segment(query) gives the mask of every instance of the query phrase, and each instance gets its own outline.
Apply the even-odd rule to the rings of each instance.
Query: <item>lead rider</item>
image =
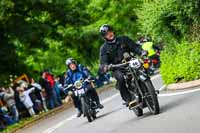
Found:
[[[129,37],[125,36],[120,36],[116,37],[115,33],[110,25],[105,24],[100,27],[100,32],[103,37],[105,41],[105,42],[100,49],[100,67],[103,73],[107,72],[109,68],[108,66],[111,64],[118,64],[122,63],[123,58],[123,54],[129,52],[127,53],[131,53],[139,55],[143,55],[147,54],[147,52],[142,50],[142,48],[131,40]],[[116,79],[117,81],[117,88],[119,88],[122,99],[126,102],[130,109],[131,106],[132,107],[136,106],[137,103],[135,99],[132,99],[127,87],[126,86],[125,82],[124,75],[123,71],[118,68],[114,70],[113,71],[113,75]]]

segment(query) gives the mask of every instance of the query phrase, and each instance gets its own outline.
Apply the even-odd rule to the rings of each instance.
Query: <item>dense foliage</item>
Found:
[[[175,82],[192,80],[196,79],[200,77],[199,69],[200,65],[200,50],[199,52],[200,46],[200,0],[189,0],[191,1],[183,0],[146,0],[138,11],[138,22],[140,25],[142,31],[148,34],[151,34],[154,40],[165,42],[165,49],[161,56],[162,65],[161,66],[161,74],[166,84]]]
[[[65,61],[67,57],[73,57],[82,63],[91,67],[93,72],[97,71],[98,65],[99,48],[103,41],[103,40],[99,34],[99,28],[102,24],[107,23],[113,25],[117,34],[125,34],[134,39],[137,32],[141,31],[152,36],[154,40],[165,42],[167,44],[162,56],[162,64],[161,71],[163,75],[170,75],[170,71],[166,66],[170,65],[168,60],[179,52],[177,44],[184,42],[181,46],[188,50],[190,49],[190,42],[195,42],[198,51],[198,49],[200,38],[200,28],[199,24],[200,20],[200,0],[124,0],[112,0],[108,1],[100,0],[21,0],[1,0],[0,3],[0,64],[0,82],[4,81],[10,74],[17,75],[24,73],[31,75],[38,75],[39,72],[45,69],[49,68],[56,74],[64,72],[66,68]],[[165,83],[175,82],[174,78],[175,76],[170,77],[164,76]],[[185,79],[187,80],[193,79],[199,76],[195,75]]]
[[[196,43],[188,44],[188,42],[181,42],[180,44],[176,44],[175,47],[175,49],[177,50],[172,53],[167,51],[167,48],[162,54],[161,59],[164,63],[162,64],[162,68],[161,70],[162,76],[166,83],[170,83],[182,81],[186,80],[187,81],[191,80],[198,79],[200,78],[200,48],[199,43]]]
[[[1,61],[0,76],[5,77],[11,74],[16,74],[27,73],[31,75],[36,74],[44,69],[49,68],[56,74],[64,72],[66,68],[65,61],[67,57],[73,57],[78,60],[83,64],[91,66],[93,71],[98,67],[99,46],[103,43],[103,39],[99,35],[99,28],[102,24],[107,23],[111,24],[115,27],[116,31],[120,31],[120,33],[124,33],[127,31],[132,36],[137,30],[136,25],[136,15],[133,7],[137,6],[130,0],[121,0],[117,1],[113,0],[109,1],[102,1],[90,0],[86,1],[82,0],[58,0],[54,1],[50,0],[1,0],[0,5],[0,18],[1,54]]]
[[[183,0],[146,0],[141,7],[138,12],[138,17],[139,17],[138,21],[141,26],[141,29],[146,33],[150,34],[155,38],[153,39],[158,39],[162,38],[166,41],[164,42],[173,43],[173,41],[179,41],[183,39],[191,39],[195,40],[200,41],[200,38],[196,36],[196,32],[200,33],[199,29],[200,17],[200,0],[189,0],[191,1]]]

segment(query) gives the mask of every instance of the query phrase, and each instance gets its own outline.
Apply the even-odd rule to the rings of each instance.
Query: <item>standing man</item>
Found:
[[[45,71],[44,70],[41,74],[41,77],[39,83],[45,91],[47,96],[47,100],[49,104],[49,108],[52,109],[58,106],[58,104],[55,94],[55,92],[52,87],[53,87],[53,84],[51,84],[55,81],[51,80],[48,80],[47,75],[48,77],[48,73]]]

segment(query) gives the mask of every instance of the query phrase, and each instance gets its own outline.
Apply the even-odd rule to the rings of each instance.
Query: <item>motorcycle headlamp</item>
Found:
[[[79,79],[79,81],[76,81],[74,84],[75,88],[77,89],[81,89],[82,85],[82,83]]]

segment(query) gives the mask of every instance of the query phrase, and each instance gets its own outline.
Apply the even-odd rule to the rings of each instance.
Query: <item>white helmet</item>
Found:
[[[75,60],[73,58],[69,58],[66,60],[66,64],[69,68],[69,65],[73,63],[76,64],[77,64]]]

